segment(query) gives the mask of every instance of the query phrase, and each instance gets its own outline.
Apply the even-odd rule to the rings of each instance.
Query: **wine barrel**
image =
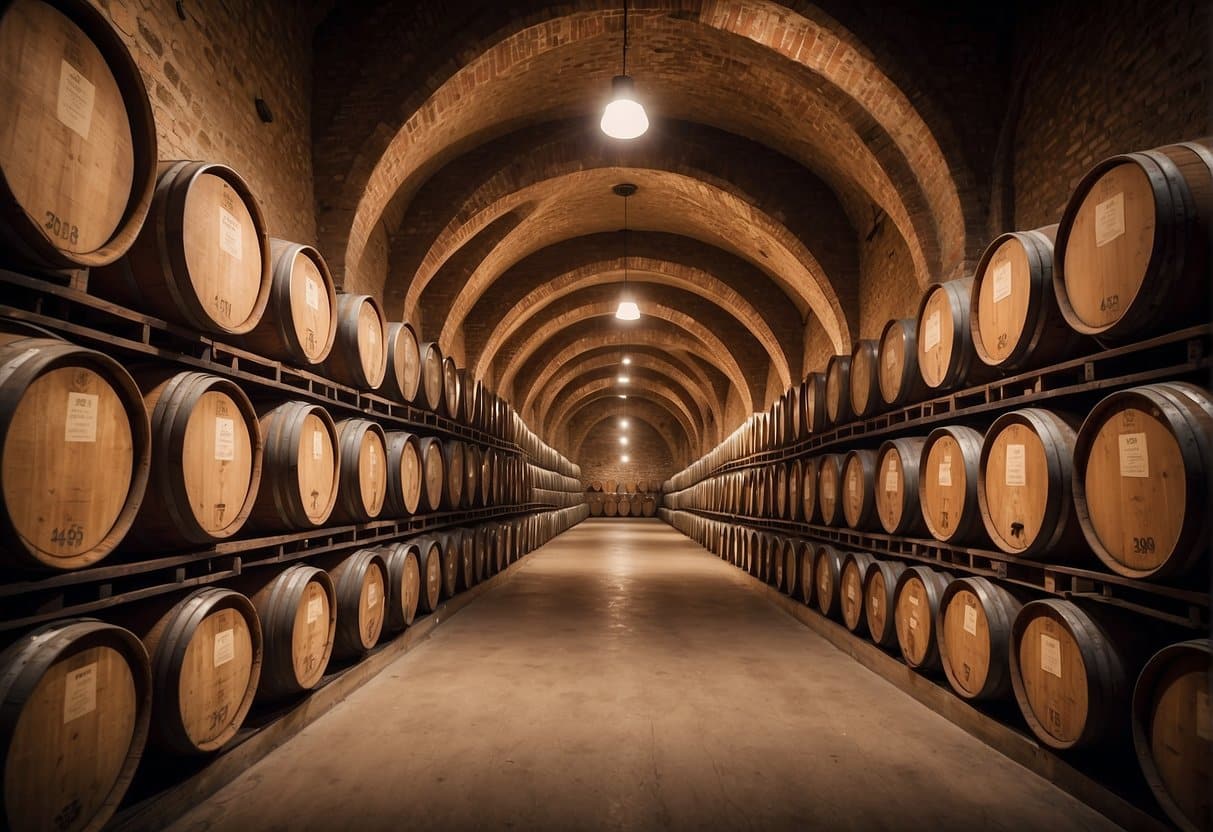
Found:
[[[321,680],[331,658],[336,624],[336,600],[333,582],[327,572],[312,566],[299,563],[268,579],[256,573],[240,585],[253,589],[251,598],[262,625],[264,652],[257,699],[262,701],[279,699],[309,690]]]
[[[184,598],[150,604],[146,611],[131,612],[132,628],[142,640],[150,657],[153,684],[151,742],[160,749],[177,754],[197,754],[219,750],[238,732],[254,700],[260,679],[263,655],[261,623],[251,601],[239,592],[219,587],[206,587],[187,594]]]
[[[1149,660],[1137,680],[1132,699],[1132,727],[1135,750],[1144,775],[1159,804],[1178,828],[1186,830],[1208,829],[1212,809],[1208,785],[1213,774],[1213,732],[1209,707],[1210,643],[1208,639],[1197,639],[1166,646]]]
[[[269,243],[263,216],[248,184],[237,172],[225,165],[190,161],[161,161],[159,167],[149,218],[123,258],[90,272],[89,291],[122,304],[199,331],[223,335],[245,335],[257,326],[266,308],[271,288]]]
[[[479,481],[483,465],[481,447],[472,443],[464,443],[464,468],[463,505],[467,508],[479,507],[483,506],[483,492]]]
[[[985,437],[980,458],[978,492],[982,520],[993,543],[1002,551],[1022,557],[1047,559],[1052,561],[1071,560],[1081,557],[1084,549],[1072,497],[1072,460],[1076,434],[1071,417],[1036,408],[1028,408],[1003,414],[992,424]]]
[[[455,533],[459,546],[459,563],[457,591],[465,591],[474,587],[477,582],[475,567],[475,555],[474,537],[469,529],[457,529]]]
[[[89,566],[106,557],[125,536],[143,499],[148,479],[151,441],[148,417],[136,383],[119,363],[100,353],[54,339],[0,334],[0,476],[3,498],[0,514],[0,565],[27,568],[70,570]]]
[[[396,401],[412,404],[416,400],[421,381],[421,367],[420,348],[417,335],[409,323],[392,322],[386,325],[386,343],[387,365],[381,389],[384,395]]]
[[[970,324],[970,299],[972,295],[973,278],[964,278],[934,285],[925,292],[920,304],[917,329],[917,360],[920,374],[924,383],[929,390],[941,392],[986,380],[994,374],[989,367],[977,361]]]
[[[461,538],[457,530],[452,530],[438,535],[441,579],[441,598],[448,601],[457,593],[459,576],[463,555]]]
[[[615,494],[617,491],[618,484],[616,480],[612,479],[608,479],[605,483],[604,491],[609,494]]]
[[[879,646],[889,648],[898,646],[898,637],[895,622],[895,591],[899,578],[906,568],[905,564],[898,561],[874,560],[868,567],[864,576],[863,593],[866,612],[865,616],[868,632],[873,642]]]
[[[389,582],[386,561],[378,549],[361,549],[347,555],[343,554],[337,558],[329,572],[334,587],[336,610],[336,625],[333,643],[333,657],[339,659],[358,658],[376,645],[383,630],[386,616],[385,609],[389,602]]]
[[[419,407],[438,414],[444,406],[444,393],[443,389],[444,373],[444,359],[439,345],[435,342],[425,342],[420,345],[421,367],[421,381],[419,397],[415,402]]]
[[[631,516],[636,517],[641,516],[642,497],[638,494],[633,494],[629,499]]]
[[[814,544],[809,541],[802,540],[797,543],[797,578],[796,595],[806,606],[813,602],[815,585],[814,574],[816,551]]]
[[[910,566],[900,575],[894,591],[894,623],[903,659],[909,667],[922,671],[941,670],[938,634],[939,610],[943,592],[953,579],[950,574],[936,571],[926,566]]]
[[[444,460],[444,449],[441,440],[434,437],[419,437],[422,467],[421,509],[422,513],[431,513],[439,510],[442,506],[446,487],[446,464]]]
[[[984,542],[985,536],[978,500],[979,467],[982,445],[982,435],[971,428],[960,426],[943,426],[931,432],[924,443],[919,469],[919,497],[922,516],[929,532],[937,539],[946,543],[959,544]]]
[[[463,425],[474,426],[476,419],[476,413],[479,406],[479,400],[482,395],[482,386],[480,381],[474,379],[469,371],[463,367],[456,371],[460,392],[460,412],[457,418]]]
[[[642,500],[641,505],[641,514],[643,517],[650,518],[655,516],[657,511],[657,504],[655,498],[650,495],[645,495]]]
[[[844,520],[841,504],[841,485],[843,456],[839,454],[827,454],[817,458],[819,469],[817,488],[818,503],[821,520],[827,526],[841,526]]]
[[[255,503],[262,472],[263,443],[257,415],[245,392],[230,380],[200,372],[178,372],[157,368],[135,372],[151,418],[152,462],[148,489],[125,548],[144,551],[206,545],[231,537],[243,527]]]
[[[482,523],[472,529],[475,580],[476,584],[491,577],[492,571],[488,549],[487,530]]]
[[[254,330],[241,338],[241,345],[252,351],[302,367],[320,364],[330,354],[336,334],[336,293],[332,276],[323,258],[314,247],[274,238],[269,240],[271,288],[264,314]]]
[[[387,602],[384,629],[389,632],[398,632],[412,624],[416,616],[421,588],[421,575],[419,563],[419,550],[415,541],[403,541],[385,545],[378,550],[384,560],[387,578]]]
[[[448,356],[443,359],[443,391],[441,413],[452,419],[458,420],[460,416],[462,400],[462,391],[457,366],[453,358]]]
[[[122,39],[91,3],[17,0],[0,7],[0,61],[6,68],[0,75],[0,123],[6,126],[0,141],[0,249],[18,261],[58,268],[96,267],[110,263],[126,252],[140,231],[152,203],[157,157],[156,129],[142,75]]]
[[[1079,430],[1074,449],[1074,498],[1083,533],[1094,552],[1111,571],[1133,578],[1156,579],[1185,576],[1207,560],[1210,541],[1210,527],[1207,508],[1208,484],[1213,474],[1213,400],[1203,389],[1184,383],[1161,383],[1113,393],[1094,407]]]
[[[810,435],[824,431],[827,427],[826,408],[826,376],[822,373],[810,373],[803,379],[800,405],[802,414],[801,418],[806,432]]]
[[[1052,225],[1037,230],[1002,234],[985,249],[975,273],[970,302],[969,326],[976,354],[983,363],[1002,371],[1011,372],[1047,365],[1073,356],[1082,338],[1067,325],[1061,314],[1053,288],[1053,242],[1058,226]]]
[[[842,470],[842,503],[843,515],[848,526],[853,529],[871,529],[878,525],[876,506],[876,474],[877,452],[872,450],[855,449],[848,452],[844,458]]]
[[[336,311],[336,332],[332,350],[323,365],[324,372],[335,381],[363,391],[374,391],[383,384],[387,368],[388,358],[387,325],[378,302],[369,295],[349,294],[337,294]]]
[[[617,495],[609,494],[603,499],[603,515],[607,517],[613,517],[617,516],[619,507]]]
[[[445,510],[457,510],[463,505],[464,487],[464,446],[462,442],[452,439],[448,439],[442,442],[444,471],[445,475],[442,493],[441,507]]]
[[[799,545],[800,541],[794,538],[784,538],[782,545],[781,557],[783,562],[782,575],[783,579],[782,588],[786,595],[795,598],[800,588],[799,563]]]
[[[50,624],[24,636],[0,654],[0,802],[0,825],[9,830],[99,830],[116,810],[130,784],[148,736],[151,705],[151,680],[147,652],[136,637],[124,629],[87,618]]]
[[[837,618],[841,610],[839,582],[846,553],[826,544],[818,544],[813,569],[816,605],[821,613],[828,618]]]
[[[929,392],[918,366],[918,320],[912,319],[889,320],[882,331],[878,351],[878,378],[881,397],[886,406],[899,407],[914,403],[926,397]]]
[[[340,454],[336,426],[327,411],[318,405],[295,401],[260,411],[260,431],[263,443],[261,483],[247,525],[260,531],[278,531],[286,529],[308,529],[325,525],[333,511],[338,491]]]
[[[942,664],[947,679],[958,695],[970,701],[1004,699],[1011,694],[1010,660],[1011,628],[1023,604],[1017,593],[983,577],[964,577],[951,582],[945,590],[940,602],[940,623],[937,634]]]
[[[1128,729],[1132,681],[1141,666],[1140,653],[1141,641],[1134,626],[1125,626],[1111,614],[1058,599],[1045,599],[1026,603],[1013,623],[1010,661],[1015,696],[1027,724],[1040,741],[1052,748],[1065,750],[1116,745]]]
[[[626,517],[631,515],[631,504],[630,499],[625,496],[621,496],[618,501],[617,508],[617,515],[621,517]]]
[[[386,491],[382,513],[385,518],[400,518],[417,514],[422,492],[422,455],[420,442],[417,435],[402,431],[391,431],[386,433]]]
[[[892,535],[915,537],[927,533],[919,500],[919,466],[926,439],[919,437],[909,437],[884,441],[877,452],[875,500],[877,516],[885,532]]]
[[[604,509],[604,502],[601,496],[593,495],[588,502],[590,516],[595,517],[599,517],[603,515]]]
[[[852,352],[849,371],[849,397],[851,414],[858,419],[866,419],[878,413],[884,406],[879,387],[880,351],[880,342],[876,340],[858,340]]]
[[[851,421],[854,415],[851,407],[850,386],[851,356],[847,354],[839,354],[830,357],[827,363],[825,376],[826,380],[825,386],[826,420],[828,425],[839,425]]]
[[[862,636],[866,630],[864,582],[867,571],[875,559],[872,555],[864,552],[848,552],[844,558],[841,574],[838,583],[839,602],[843,621],[850,631]]]
[[[804,458],[802,465],[801,496],[801,516],[804,522],[811,524],[820,521],[820,511],[818,505],[818,482],[820,474],[820,457]]]
[[[595,480],[590,482],[587,490],[593,492],[601,492],[603,489],[603,483],[599,480]]]
[[[442,595],[443,572],[441,561],[442,555],[440,543],[435,537],[426,536],[416,539],[419,566],[421,581],[418,608],[423,613],[433,612],[439,605]]]
[[[1053,284],[1062,313],[1072,329],[1110,343],[1134,339],[1157,330],[1209,319],[1208,275],[1210,226],[1213,209],[1213,160],[1208,139],[1115,156],[1100,162],[1079,182],[1066,207],[1057,233]]]
[[[332,517],[337,522],[360,523],[378,517],[384,505],[387,487],[387,470],[386,437],[382,428],[376,423],[366,419],[350,418],[336,423],[339,452],[339,487]]]

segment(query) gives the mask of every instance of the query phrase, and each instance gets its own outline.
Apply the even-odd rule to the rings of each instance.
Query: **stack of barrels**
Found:
[[[1023,374],[1023,389],[1040,389],[1037,372],[1099,348],[1126,345],[1208,319],[1208,240],[1213,238],[1213,156],[1204,140],[1119,156],[1101,162],[1079,183],[1058,225],[1001,235],[985,250],[973,277],[930,286],[912,318],[889,321],[879,336],[830,361],[664,485],[664,518],[723,558],[891,650],[919,672],[939,674],[965,700],[1014,698],[1026,724],[1046,746],[1061,751],[1132,745],[1161,807],[1182,827],[1199,827],[1209,816],[1208,640],[1184,641],[1165,619],[1055,593],[1050,570],[1074,567],[1150,596],[1156,586],[1207,593],[1209,564],[1208,484],[1213,476],[1213,398],[1197,376],[1105,383],[1019,409],[988,407],[982,385],[1000,377]],[[956,394],[945,409],[959,416],[920,430],[889,428],[897,419],[873,422],[882,439],[867,441],[862,423],[815,443],[810,437],[923,401]],[[1015,583],[971,574],[965,558],[931,559],[930,549],[973,549],[1014,569]],[[918,553],[901,559],[834,546],[832,529],[847,529],[851,541],[871,536],[871,547]],[[889,537],[925,544],[884,546]],[[966,401],[986,405],[965,413]]]
[[[586,484],[584,496],[589,508],[589,515],[593,517],[652,517],[656,515],[661,494],[647,480],[623,481],[609,480],[593,480]]]
[[[213,754],[232,739],[256,701],[279,702],[312,689],[335,662],[352,662],[457,592],[470,588],[585,517],[579,469],[532,433],[510,406],[405,322],[390,322],[375,298],[339,292],[318,249],[272,235],[252,187],[239,172],[221,163],[158,159],[155,123],[139,68],[104,16],[85,0],[18,0],[0,5],[0,122],[0,266],[84,290],[130,311],[126,315],[189,342],[219,341],[312,380],[309,388],[341,392],[332,399],[283,396],[281,386],[237,384],[225,369],[207,372],[195,361],[106,354],[16,320],[0,320],[0,573],[33,586],[53,574],[92,568],[120,550],[126,563],[272,535],[431,515],[440,530],[370,548],[304,558],[287,567],[246,558],[241,576],[185,591],[178,582],[159,586],[140,601],[102,606],[95,618],[54,620],[31,632],[0,628],[0,828],[99,829],[120,803],[147,743],[166,753]],[[474,524],[469,512],[487,508],[502,517]],[[100,332],[85,336],[90,344],[112,345],[115,340]]]

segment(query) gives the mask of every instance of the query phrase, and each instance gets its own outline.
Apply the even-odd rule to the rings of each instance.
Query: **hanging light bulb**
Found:
[[[623,454],[620,459],[622,463],[627,463],[631,460],[628,454]]]
[[[640,312],[638,306],[633,300],[626,299],[620,301],[615,315],[617,319],[627,321],[634,321],[640,319]]]
[[[612,189],[615,194],[623,197],[624,201],[623,256],[624,284],[622,294],[615,315],[617,319],[625,321],[634,321],[640,319],[640,313],[637,303],[627,290],[628,276],[628,198],[637,191],[637,187],[629,182],[615,185]]]
[[[622,364],[626,366],[632,364],[632,359],[628,356],[623,356],[622,360]]]
[[[617,378],[617,382],[621,384],[628,384],[630,381],[630,377],[626,375],[619,375]]]
[[[625,418],[620,420],[619,424],[620,428],[626,430],[629,426],[629,420]]]
[[[622,59],[622,73],[612,79],[612,99],[605,109],[599,125],[605,134],[613,138],[625,140],[635,139],[647,131],[649,122],[643,106],[636,100],[634,82],[627,72],[628,28],[628,4],[625,0],[624,7]]]
[[[628,437],[624,436],[620,436],[619,439],[619,443],[622,445],[626,446],[628,443]]]

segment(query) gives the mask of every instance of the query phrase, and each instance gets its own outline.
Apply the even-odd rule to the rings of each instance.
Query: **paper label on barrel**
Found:
[[[368,445],[369,466],[372,474],[374,473],[378,463],[378,455],[376,446],[373,442]]]
[[[219,207],[219,244],[221,249],[236,260],[242,260],[242,226],[235,216],[222,207]]]
[[[917,629],[918,624],[918,620],[916,615],[909,615],[908,621],[909,629],[913,631]]]
[[[976,637],[977,631],[977,609],[974,605],[966,604],[964,610],[964,616],[963,627],[965,632]]]
[[[847,593],[846,593],[848,601],[854,602],[856,595],[854,584],[848,583],[847,588]]]
[[[1213,725],[1211,725],[1210,698],[1208,691],[1197,690],[1196,694],[1195,709],[1195,728],[1198,738],[1208,741],[1213,740]]]
[[[1119,434],[1119,457],[1120,475],[1124,477],[1149,478],[1147,437],[1145,433]]]
[[[891,468],[886,472],[885,481],[885,488],[886,492],[895,493],[899,492],[899,478],[896,470]]]
[[[939,343],[941,338],[940,327],[940,313],[937,309],[928,316],[925,326],[924,335],[924,350],[929,351],[935,348]]]
[[[856,496],[858,483],[854,477],[850,477],[848,480],[848,491],[851,496]]]
[[[87,141],[90,130],[95,98],[95,86],[71,65],[66,60],[62,60],[58,92],[56,113],[59,121]]]
[[[1125,234],[1124,201],[1123,193],[1117,193],[1110,198],[1097,204],[1095,211],[1095,239],[1097,247],[1101,247]]]
[[[73,392],[69,392],[66,411],[65,430],[65,443],[91,443],[96,442],[98,401],[98,395]]]
[[[308,276],[305,280],[305,302],[308,307],[313,310],[318,310],[320,305],[320,285],[313,279]]]
[[[1011,295],[1012,283],[1012,268],[1009,260],[996,265],[993,271],[993,302],[998,303],[1007,298]]]
[[[1026,478],[1025,446],[1021,444],[1008,444],[1006,448],[1005,463],[1005,486],[1026,486]]]
[[[380,596],[378,584],[372,583],[368,584],[367,603],[368,608],[378,606]]]
[[[63,720],[64,724],[90,713],[97,708],[97,663],[93,662],[69,673],[65,676],[65,685],[63,709]]]
[[[937,480],[939,486],[948,487],[952,487],[951,468],[951,462],[949,457],[939,464]]]
[[[1046,634],[1042,633],[1040,637],[1040,661],[1042,670],[1062,679],[1061,654],[1059,640]]]
[[[911,590],[907,590],[907,599],[911,605],[917,607],[919,604],[919,600],[914,589],[909,589]]]
[[[234,629],[229,629],[220,632],[215,635],[213,647],[213,667],[217,668],[233,660],[235,653]]]
[[[891,369],[895,366],[896,357],[893,350],[890,348],[885,351],[885,364],[887,369]]]
[[[216,417],[215,424],[214,458],[218,461],[233,461],[235,457],[235,438],[234,419],[220,417]]]
[[[313,460],[317,460],[321,459],[323,452],[323,433],[319,430],[314,430],[312,434],[312,454]]]
[[[322,596],[316,596],[309,599],[307,606],[307,624],[311,625],[322,617],[324,604]]]

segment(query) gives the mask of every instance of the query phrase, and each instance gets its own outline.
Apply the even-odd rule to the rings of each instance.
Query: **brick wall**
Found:
[[[586,483],[596,480],[636,481],[641,479],[660,483],[677,471],[671,450],[662,435],[646,422],[633,416],[630,420],[628,454],[630,462],[620,462],[623,449],[618,440],[620,433],[615,419],[610,419],[593,428],[573,457],[582,466],[582,480]]]
[[[859,310],[858,335],[860,339],[878,339],[888,319],[914,317],[922,291],[915,276],[913,264],[904,239],[886,217],[876,221],[873,228],[861,230],[862,240],[860,249]]]
[[[236,0],[182,3],[187,19],[181,20],[171,0],[90,0],[105,13],[127,43],[143,75],[155,116],[160,158],[201,160],[225,163],[237,170],[250,184],[259,201],[272,235],[308,243],[316,242],[311,143],[312,17],[301,0]],[[265,125],[256,114],[254,98],[263,97],[273,113],[273,122]]]

